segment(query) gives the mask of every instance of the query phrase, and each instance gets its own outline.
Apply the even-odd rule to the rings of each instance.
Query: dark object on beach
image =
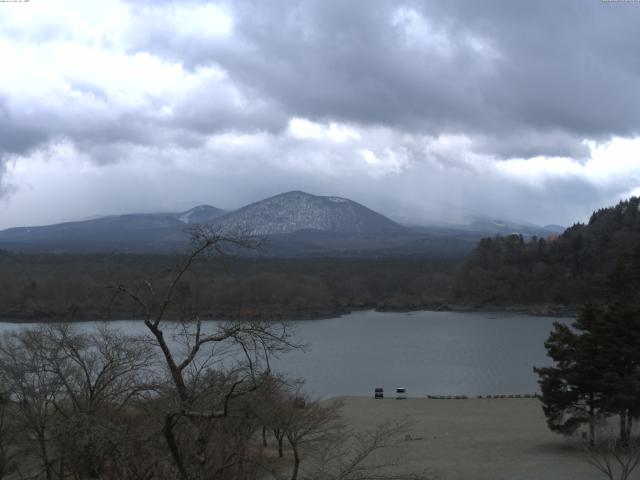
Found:
[[[406,389],[404,388],[396,388],[396,399],[405,399],[407,398]]]
[[[383,399],[384,397],[384,389],[380,387],[378,387],[374,389],[374,398],[377,399]]]

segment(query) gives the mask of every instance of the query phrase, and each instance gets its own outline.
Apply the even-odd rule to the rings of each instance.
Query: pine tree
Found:
[[[555,366],[534,369],[539,376],[544,411],[550,430],[565,434],[572,434],[583,423],[590,423],[590,441],[594,441],[593,424],[597,418],[615,415],[619,417],[620,428],[619,438],[624,444],[630,440],[633,419],[640,417],[640,248],[632,254],[622,256],[609,280],[609,293],[606,305],[599,307],[587,304],[571,327],[557,323],[545,345],[548,355],[554,362]]]
[[[603,337],[610,353],[605,375],[605,380],[609,393],[607,409],[620,417],[620,440],[626,443],[630,438],[633,419],[640,417],[640,247],[629,254],[623,255],[619,260],[613,273],[609,278],[609,299],[606,315],[607,330],[599,332],[599,336]],[[637,215],[637,205],[634,205],[632,214]]]
[[[587,329],[598,321],[599,310],[594,306],[587,304],[572,328],[558,322],[554,323],[554,328],[545,344],[548,356],[554,361],[555,367],[533,368],[540,378],[541,398],[548,426],[552,431],[571,436],[582,424],[589,424],[589,443],[595,442],[595,421],[604,414],[601,407],[602,402],[601,387],[599,380],[597,358],[590,355],[590,348],[580,330]]]

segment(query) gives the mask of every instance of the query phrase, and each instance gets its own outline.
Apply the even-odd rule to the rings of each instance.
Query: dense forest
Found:
[[[576,307],[586,300],[602,300],[606,293],[608,275],[613,271],[617,261],[640,245],[640,198],[633,197],[613,207],[601,209],[593,213],[587,224],[576,224],[566,230],[562,235],[545,239],[534,237],[528,240],[517,234],[501,237],[483,239],[460,267],[452,292],[454,302],[481,307],[512,305],[535,305],[556,308],[560,306]]]
[[[201,258],[181,284],[179,295],[169,314],[177,319],[196,311],[204,318],[253,318],[270,319],[323,317],[353,310],[374,308],[382,310],[431,308],[442,308],[448,298],[457,263],[450,260],[381,259],[264,259],[230,258],[223,262],[213,258]],[[124,298],[114,298],[113,287],[119,283],[136,284],[143,289],[145,280],[161,286],[169,281],[172,270],[182,259],[178,256],[119,254],[91,255],[19,254],[5,252],[0,255],[0,318],[21,320],[66,320],[128,318],[140,316],[136,306]]]

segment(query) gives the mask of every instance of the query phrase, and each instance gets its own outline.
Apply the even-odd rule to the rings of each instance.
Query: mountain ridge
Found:
[[[481,238],[498,234],[507,235],[519,230],[525,236],[546,236],[558,233],[543,228],[504,222],[488,221],[482,224],[413,227],[405,226],[359,203],[344,197],[314,195],[295,189],[251,203],[233,211],[227,211],[208,205],[200,205],[181,212],[139,213],[106,216],[85,220],[33,227],[16,227],[0,231],[0,249],[60,253],[117,251],[135,253],[184,251],[189,245],[189,227],[195,224],[211,224],[222,232],[250,234],[271,238],[268,256],[403,256],[407,255],[458,256],[469,253]]]
[[[318,196],[299,191],[291,191],[258,201],[231,212],[208,205],[199,205],[183,212],[143,213],[112,215],[81,221],[74,221],[35,227],[16,227],[0,231],[0,247],[11,250],[50,251],[65,253],[77,251],[117,251],[132,252],[185,250],[189,242],[188,228],[195,224],[208,224],[230,233],[240,231],[260,236],[273,236],[283,255],[289,250],[301,251],[293,244],[302,237],[313,251],[318,251],[318,242],[326,237],[327,233],[336,235],[335,248],[339,251],[353,247],[351,235],[370,236],[365,239],[359,238],[357,242],[358,248],[371,249],[381,245],[387,240],[381,240],[377,235],[397,233],[405,234],[405,228],[380,214],[352,200],[334,196]]]
[[[296,190],[276,195],[247,205],[218,218],[214,223],[224,230],[239,228],[255,235],[287,234],[307,230],[327,231],[341,233],[371,233],[401,231],[405,228],[384,216],[352,200],[335,196],[319,196]]]

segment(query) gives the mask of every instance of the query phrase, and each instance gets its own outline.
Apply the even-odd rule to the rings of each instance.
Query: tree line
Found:
[[[578,307],[587,299],[605,301],[607,294],[607,280],[620,256],[633,250],[640,242],[640,198],[633,197],[615,206],[595,211],[586,224],[575,224],[558,237],[524,239],[520,234],[483,239],[460,267],[452,288],[453,302],[462,303],[480,307],[508,305],[544,305]]]
[[[200,259],[183,278],[174,303],[168,307],[168,316],[178,320],[191,309],[197,309],[205,318],[270,319],[299,319],[332,316],[356,309],[379,309],[383,310],[433,308],[445,305],[457,263],[451,260],[365,259],[298,259],[234,258],[232,262],[207,257]],[[70,321],[96,319],[123,319],[140,318],[142,313],[139,305],[124,296],[114,298],[107,286],[120,281],[134,283],[141,278],[150,280],[160,288],[168,287],[175,264],[180,262],[180,256],[168,255],[104,254],[86,255],[24,254],[0,252],[0,318],[21,320]]]

